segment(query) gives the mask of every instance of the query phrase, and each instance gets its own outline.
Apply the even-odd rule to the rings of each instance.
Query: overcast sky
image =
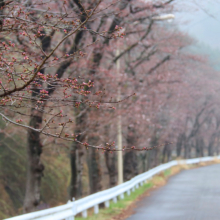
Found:
[[[175,23],[180,24],[179,26],[181,30],[187,33],[195,38],[199,41],[205,43],[213,48],[217,48],[220,49],[220,0],[176,0],[177,4],[181,12],[175,13]]]

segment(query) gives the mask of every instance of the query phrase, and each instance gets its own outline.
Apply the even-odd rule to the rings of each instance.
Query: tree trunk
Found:
[[[154,153],[153,166],[153,167],[157,167],[155,166],[159,165],[159,158],[158,160],[159,156],[159,152],[158,148],[154,149],[153,148]]]
[[[204,147],[205,145],[203,139],[201,139],[200,148],[200,157],[204,157]]]
[[[41,143],[40,137],[40,133],[32,130],[28,130],[27,153],[27,172],[26,189],[24,202],[23,211],[25,213],[36,211],[36,209],[40,202],[41,177],[43,176],[44,166],[41,162],[40,158],[42,153],[42,149],[43,147]],[[44,106],[39,106],[41,110],[41,111],[36,110],[33,103],[32,104],[31,115],[30,117],[29,126],[38,129],[40,128],[42,124],[43,112]],[[42,39],[42,46],[45,52],[48,47],[49,47],[50,43],[50,42],[47,37],[46,37]],[[39,89],[35,87],[34,87],[33,91],[32,96],[35,97],[39,95]],[[44,70],[41,70],[41,73],[44,74]],[[38,83],[41,84],[40,80]]]
[[[147,153],[145,152],[143,152],[140,156],[142,163],[142,172],[145,172],[146,170],[146,159]]]
[[[23,209],[24,213],[35,211],[40,202],[40,196],[41,178],[43,174],[44,167],[40,160],[40,157],[42,153],[42,146],[40,138],[40,133],[32,130],[28,130],[27,153],[27,158],[28,162],[27,166],[27,173],[26,190]],[[41,127],[42,123],[43,114],[44,106],[39,106],[42,111],[35,110],[34,102],[32,104],[31,115],[29,125],[34,128],[38,129]],[[43,52],[47,52],[50,47],[51,41],[53,35],[53,31],[50,35],[46,35],[44,30],[42,31],[45,35],[39,37]],[[37,97],[40,93],[40,88],[34,86],[33,90],[32,97]],[[45,68],[39,71],[43,74],[45,73]],[[42,85],[42,81],[38,80],[38,84]]]
[[[200,143],[200,142],[198,138],[196,138],[196,142],[195,146],[196,152],[196,157],[200,157],[200,145],[199,147]]]
[[[40,141],[40,135],[39,133],[29,129],[28,133],[27,154],[28,165],[27,168],[27,177],[26,190],[24,204],[24,211],[25,213],[35,211],[40,202],[40,194],[41,178],[43,175],[44,165],[40,162],[40,157],[42,153],[42,145]],[[32,108],[32,116],[30,122],[30,126],[31,126],[35,128],[39,128],[42,122],[42,113],[38,112],[37,113]]]
[[[105,161],[108,172],[109,178],[109,187],[112,187],[116,185],[118,180],[118,172],[116,164],[117,164],[117,156],[116,152],[111,153],[111,152],[106,151],[104,155],[105,157]],[[110,127],[108,124],[106,127],[105,125],[105,133],[104,131],[105,137],[107,137],[109,136]]]
[[[148,160],[147,158],[147,164],[148,170],[156,166],[155,157],[156,159],[156,153],[155,149],[151,150],[146,153],[148,154],[147,156]]]
[[[148,151],[147,153],[146,151],[147,157],[147,170],[151,169],[152,156],[150,155],[152,155],[152,151]]]
[[[208,150],[208,156],[213,156],[214,154],[214,150],[215,138],[215,134],[213,134],[210,139],[209,141]]]
[[[184,158],[187,159],[188,157],[188,149],[189,151],[188,147],[188,143],[185,143],[184,146]]]
[[[162,156],[162,163],[168,162],[170,159],[171,155],[171,151],[169,143],[166,141],[166,142],[163,149]]]
[[[105,160],[109,175],[109,187],[112,187],[116,185],[117,183],[117,176],[118,172],[117,174],[116,161],[117,163],[116,158],[116,154],[115,152],[111,153],[109,152],[105,152]]]
[[[184,144],[185,135],[184,134],[180,134],[177,141],[177,157],[181,157],[182,148],[183,142]]]
[[[129,180],[135,176],[139,174],[138,173],[137,158],[136,151],[130,151],[125,153],[123,166],[124,170],[123,169],[124,175],[124,181],[128,181]]]
[[[124,181],[128,181],[129,180],[133,177],[138,174],[137,156],[137,152],[132,150],[127,152],[126,152],[124,156],[123,169],[124,177]],[[130,147],[135,146],[137,143],[138,138],[134,127],[129,126],[126,140],[127,138],[127,146]]]
[[[69,190],[69,199],[72,200],[72,198],[80,198],[82,195],[82,179],[83,163],[83,159],[85,148],[81,145],[76,142],[73,142],[72,145],[70,153],[70,162],[71,174]],[[84,110],[85,110],[85,105],[81,104],[79,108],[76,108],[74,112],[75,114],[75,129],[74,134],[76,135],[80,135],[77,137],[77,141],[84,142],[85,138],[85,133],[81,134],[82,130],[84,133],[86,129],[86,122],[87,114]]]
[[[208,156],[213,156],[214,155],[213,148],[213,143],[209,143],[208,150]]]
[[[75,142],[73,142],[70,153],[70,160],[71,172],[71,176],[69,190],[69,198],[71,201],[74,197],[76,199],[82,197],[82,181],[83,163],[84,149]]]
[[[98,150],[94,149],[90,149],[90,157],[88,161],[89,169],[89,173],[90,179],[89,177],[90,187],[90,192],[91,194],[99,191],[102,189],[101,181],[102,179],[102,173],[100,165],[100,153]],[[88,139],[88,142],[92,145],[97,145],[98,141],[99,138],[97,136],[93,136]]]
[[[156,149],[154,149],[152,150],[147,152],[148,156],[147,154],[147,165],[148,169],[147,167],[148,170],[152,168],[157,164],[156,160],[157,156],[156,158],[157,154]],[[155,131],[151,141],[151,146],[153,147],[158,145],[158,138],[156,134],[156,131]]]

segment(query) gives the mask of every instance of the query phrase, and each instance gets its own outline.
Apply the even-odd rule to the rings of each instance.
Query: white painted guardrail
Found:
[[[69,201],[67,204],[56,207],[30,213],[10,218],[4,220],[74,220],[74,216],[82,212],[82,217],[87,217],[87,209],[94,207],[94,212],[96,215],[99,211],[99,204],[104,203],[106,208],[108,208],[110,200],[113,200],[113,202],[117,202],[118,197],[123,200],[124,196],[124,193],[130,194],[131,191],[133,191],[141,185],[147,180],[151,178],[155,175],[163,171],[179,164],[193,164],[195,163],[211,161],[215,159],[220,159],[220,156],[216,157],[206,157],[198,158],[183,160],[178,160],[180,161],[175,160],[158,166],[144,173],[140,174],[128,181],[124,183],[106,190],[90,195],[84,198],[80,199],[76,201]]]

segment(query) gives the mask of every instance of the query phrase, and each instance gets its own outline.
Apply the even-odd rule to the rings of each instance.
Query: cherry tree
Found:
[[[77,139],[77,133],[67,133],[65,129],[74,121],[63,112],[62,108],[66,107],[73,108],[86,108],[86,106],[97,108],[101,104],[97,97],[99,96],[99,90],[91,94],[91,89],[95,83],[87,78],[80,78],[80,74],[74,76],[72,72],[64,73],[67,69],[78,63],[80,59],[84,59],[87,49],[97,43],[92,39],[96,36],[107,39],[120,37],[122,33],[120,29],[114,27],[110,33],[103,30],[100,32],[90,29],[90,24],[95,20],[99,20],[103,15],[107,15],[105,9],[110,7],[116,3],[108,1],[97,1],[90,4],[83,4],[79,1],[62,1],[54,3],[53,1],[28,1],[1,1],[1,57],[0,64],[1,68],[0,93],[0,97],[1,117],[8,123],[28,129],[28,142],[27,146],[28,158],[28,169],[26,193],[24,208],[25,212],[33,210],[39,204],[40,198],[40,183],[44,168],[40,160],[40,156],[42,152],[41,134],[69,141],[74,141],[84,146],[89,146]],[[89,33],[90,37],[84,44],[80,44],[85,32]]]
[[[107,169],[109,173],[109,185],[113,187],[117,183],[116,156],[115,151],[125,151],[124,158],[126,180],[131,178],[139,172],[138,156],[142,158],[142,171],[171,159],[171,152],[173,148],[169,143],[178,140],[180,155],[183,142],[182,137],[189,125],[184,126],[190,113],[196,120],[198,110],[202,105],[199,100],[191,109],[186,108],[202,95],[191,85],[190,68],[200,70],[194,65],[200,58],[185,53],[181,50],[192,42],[185,35],[176,30],[172,31],[155,20],[159,14],[170,13],[174,10],[173,0],[165,1],[113,1],[106,0],[81,2],[77,0],[55,2],[51,1],[29,1],[1,1],[1,18],[0,69],[1,73],[0,86],[0,114],[5,122],[9,125],[27,129],[28,172],[24,212],[34,211],[40,202],[40,189],[44,168],[41,160],[44,144],[43,140],[60,145],[68,142],[71,171],[69,198],[82,196],[82,176],[84,157],[86,150],[90,174],[90,192],[94,193],[102,189],[101,181],[102,175],[100,154],[104,154]],[[117,122],[121,115],[123,149],[117,149],[115,141],[117,137]],[[218,126],[213,123],[208,124],[218,133]],[[204,81],[198,83],[199,89],[204,85]],[[204,72],[211,70],[207,68]]]

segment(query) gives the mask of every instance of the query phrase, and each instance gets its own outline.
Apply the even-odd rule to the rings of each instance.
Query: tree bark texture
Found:
[[[43,175],[44,166],[41,162],[40,158],[42,153],[42,149],[43,147],[41,143],[40,137],[40,133],[35,131],[30,130],[28,131],[27,152],[27,161],[28,159],[27,168],[27,173],[26,190],[24,202],[23,212],[25,213],[35,211],[40,202],[40,196],[41,178]],[[44,107],[39,105],[39,111],[34,109],[36,108],[32,102],[31,116],[30,117],[29,125],[34,128],[39,129],[42,124],[43,113]],[[42,50],[46,52],[50,48],[53,31],[50,35],[44,35],[40,37],[41,42]],[[35,87],[34,86],[32,96],[34,97],[40,95],[40,89]],[[43,74],[45,73],[45,68],[39,71]],[[43,84],[40,80],[37,84]],[[45,34],[44,29],[42,32]]]
[[[151,169],[151,168],[155,167],[158,162],[157,161],[158,155],[158,151],[157,149],[153,149],[153,150],[147,152],[147,170]],[[158,138],[156,134],[156,131],[155,131],[151,141],[151,146],[153,147],[158,145]]]
[[[73,142],[70,153],[70,158],[71,176],[69,190],[69,198],[71,201],[74,197],[76,199],[81,197],[82,195],[82,180],[83,166],[84,148],[83,150],[81,145],[81,147],[75,142]]]
[[[168,142],[166,142],[163,149],[162,156],[162,163],[164,163],[170,161],[171,156],[171,152],[170,145]]]
[[[116,165],[117,163],[116,157],[116,153],[115,152],[111,153],[109,152],[105,152],[105,160],[106,166],[108,170],[109,176],[109,187],[112,187],[116,185],[117,183],[117,174],[118,174]]]
[[[124,156],[123,168],[124,176],[124,181],[130,180],[130,179],[138,174],[138,170],[137,155],[136,151],[131,151],[133,150],[126,152]],[[130,147],[135,146],[137,143],[138,138],[135,130],[134,127],[129,126],[126,140],[127,138],[127,146]]]
[[[93,193],[101,191],[102,187],[101,181],[102,179],[102,172],[100,164],[100,153],[98,150],[94,149],[90,149],[88,161],[89,173],[90,193],[93,194]],[[97,145],[98,139],[100,139],[96,136],[92,136],[94,137],[90,137],[88,142],[93,145]]]
[[[69,199],[72,200],[72,198],[80,198],[82,195],[82,183],[83,163],[83,159],[84,155],[85,147],[81,145],[76,142],[73,142],[72,145],[70,153],[70,160],[71,176],[69,190]],[[85,132],[81,133],[83,130],[83,128],[86,129],[86,112],[81,110],[85,107],[84,104],[81,104],[80,107],[75,109],[75,129],[74,134],[79,135],[77,138],[78,141],[83,142],[85,139]]]
[[[176,148],[177,150],[176,149],[177,153],[177,157],[180,157],[181,156],[183,141],[184,143],[185,135],[183,134],[181,134],[178,136]]]
[[[28,133],[27,154],[27,159],[28,163],[27,168],[27,175],[26,190],[24,204],[24,211],[25,213],[35,211],[40,202],[40,193],[41,179],[43,175],[44,167],[44,166],[41,162],[40,157],[42,153],[42,145],[40,139],[40,135],[37,131],[29,130]],[[42,113],[37,112],[37,114],[32,108],[32,116],[30,120],[30,126],[34,127],[35,128],[39,128],[42,122]]]
[[[129,180],[135,176],[138,175],[138,170],[137,157],[136,152],[132,151],[128,151],[130,152],[126,152],[124,156],[124,164],[123,162],[124,168],[123,166],[124,170],[124,181],[128,181]]]

